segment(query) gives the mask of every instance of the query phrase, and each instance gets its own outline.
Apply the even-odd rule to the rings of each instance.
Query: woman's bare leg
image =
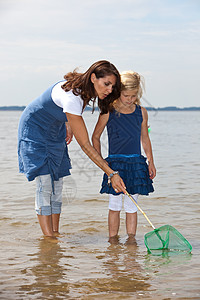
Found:
[[[60,214],[52,214],[52,229],[54,233],[58,233],[59,235],[59,228]]]
[[[47,236],[53,237],[54,235],[52,223],[52,217],[50,214],[49,216],[43,215],[37,215],[38,217],[39,223],[41,228],[44,235]]]

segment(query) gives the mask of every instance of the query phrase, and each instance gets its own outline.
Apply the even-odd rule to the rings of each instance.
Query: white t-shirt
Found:
[[[53,87],[51,95],[52,99],[56,105],[62,108],[64,113],[67,112],[72,114],[81,116],[82,115],[83,105],[84,103],[81,97],[79,96],[74,95],[72,91],[71,90],[67,92],[64,91],[61,86],[64,82],[63,81],[58,83]]]

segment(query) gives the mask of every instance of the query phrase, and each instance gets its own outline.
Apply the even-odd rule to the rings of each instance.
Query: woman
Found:
[[[35,207],[38,218],[43,234],[52,237],[58,233],[62,201],[62,178],[69,175],[71,166],[66,143],[70,143],[73,134],[82,149],[94,163],[98,166],[111,178],[111,182],[114,189],[119,192],[125,192],[125,186],[120,176],[111,169],[98,153],[91,145],[86,127],[82,117],[82,113],[87,104],[92,101],[94,106],[95,99],[98,98],[98,105],[102,114],[109,112],[113,101],[118,98],[120,91],[120,76],[118,71],[114,65],[107,61],[104,60],[94,63],[85,73],[71,72],[64,76],[65,81],[59,82],[48,89],[40,96],[28,105],[22,114],[19,125],[18,136],[18,146],[19,168],[20,172],[24,173],[29,181],[36,179],[36,192]]]

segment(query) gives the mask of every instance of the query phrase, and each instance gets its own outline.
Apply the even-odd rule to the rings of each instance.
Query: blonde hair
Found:
[[[137,89],[138,91],[137,95],[137,99],[135,102],[135,104],[140,105],[140,100],[143,94],[143,91],[145,91],[144,78],[136,72],[130,71],[125,71],[120,74],[121,80],[121,91],[126,90],[133,90]]]

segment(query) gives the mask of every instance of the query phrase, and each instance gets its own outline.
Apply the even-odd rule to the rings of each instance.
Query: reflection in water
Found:
[[[148,277],[143,275],[144,273],[140,265],[137,261],[137,246],[136,242],[132,244],[127,245],[128,239],[125,245],[110,245],[107,249],[106,253],[107,259],[104,265],[106,268],[107,273],[111,276],[109,284],[110,286],[110,290],[124,292],[143,292],[147,290],[151,286],[147,283]]]
[[[155,268],[161,270],[160,268],[163,266],[166,267],[168,264],[168,269],[170,269],[170,267],[174,268],[174,266],[184,265],[188,263],[192,258],[192,254],[187,252],[172,252],[162,251],[164,252],[160,255],[156,255],[148,254],[145,256],[145,262],[146,268],[148,268],[150,270],[154,270]]]
[[[65,268],[59,264],[60,259],[64,257],[64,252],[61,248],[58,241],[47,238],[42,238],[39,242],[38,249],[39,249],[38,253],[34,254],[32,261],[36,261],[36,265],[28,270],[26,269],[22,271],[26,273],[31,271],[35,278],[35,282],[31,284],[27,285],[23,285],[20,287],[20,291],[25,291],[29,295],[38,295],[38,299],[60,299],[61,296],[64,300],[69,292],[69,287],[67,282],[65,273],[66,267]]]
[[[65,256],[67,240],[65,237],[65,244],[59,240],[53,243],[51,239],[45,238],[40,239],[38,243],[38,252],[31,257],[31,262],[36,264],[21,271],[26,277],[30,276],[33,278],[31,283],[21,285],[17,294],[22,295],[26,294],[27,298],[34,299],[100,299],[97,297],[105,295],[105,297],[112,296],[111,299],[122,299],[125,293],[128,296],[143,295],[147,296],[149,294],[151,285],[148,282],[149,278],[138,262],[137,260],[139,253],[137,244],[135,240],[130,242],[128,238],[124,245],[120,240],[118,244],[104,244],[109,246],[101,252],[101,256],[99,251],[93,251],[95,245],[91,243],[91,239],[94,240],[94,236],[86,235],[76,241],[76,237],[73,242],[73,246],[77,243],[77,247],[73,249],[73,256]],[[88,265],[96,266],[95,271],[81,263],[82,259],[79,253],[82,253],[88,261]],[[69,260],[73,259],[74,264]],[[77,271],[76,276],[72,275]]]
[[[107,248],[102,256],[96,257],[102,260],[103,279],[101,275],[99,278],[91,278],[74,284],[74,289],[81,289],[83,295],[83,293],[87,295],[87,299],[98,299],[99,295],[107,297],[109,296],[112,298],[105,298],[108,299],[124,299],[124,293],[129,297],[138,294],[142,296],[147,294],[150,287],[151,286],[148,282],[149,277],[144,275],[145,272],[142,269],[140,265],[137,261],[137,246],[136,241],[135,243],[127,246],[121,243],[115,244],[110,244]]]
[[[199,299],[198,297],[196,298],[191,297],[191,287],[195,291],[195,286],[193,280],[189,281],[187,279],[188,274],[190,274],[191,278],[194,277],[199,278],[199,275],[195,274],[191,275],[191,270],[189,266],[191,265],[192,255],[191,253],[183,253],[165,252],[165,254],[160,256],[155,256],[151,254],[147,254],[144,261],[146,270],[149,274],[152,279],[151,281],[152,289],[157,296],[160,294],[160,300],[163,295],[164,290],[169,297],[165,299],[171,299],[170,294],[173,298],[184,299]],[[196,296],[199,295],[199,285],[196,285]],[[180,290],[180,282],[183,284]],[[184,298],[182,296],[184,292]]]

